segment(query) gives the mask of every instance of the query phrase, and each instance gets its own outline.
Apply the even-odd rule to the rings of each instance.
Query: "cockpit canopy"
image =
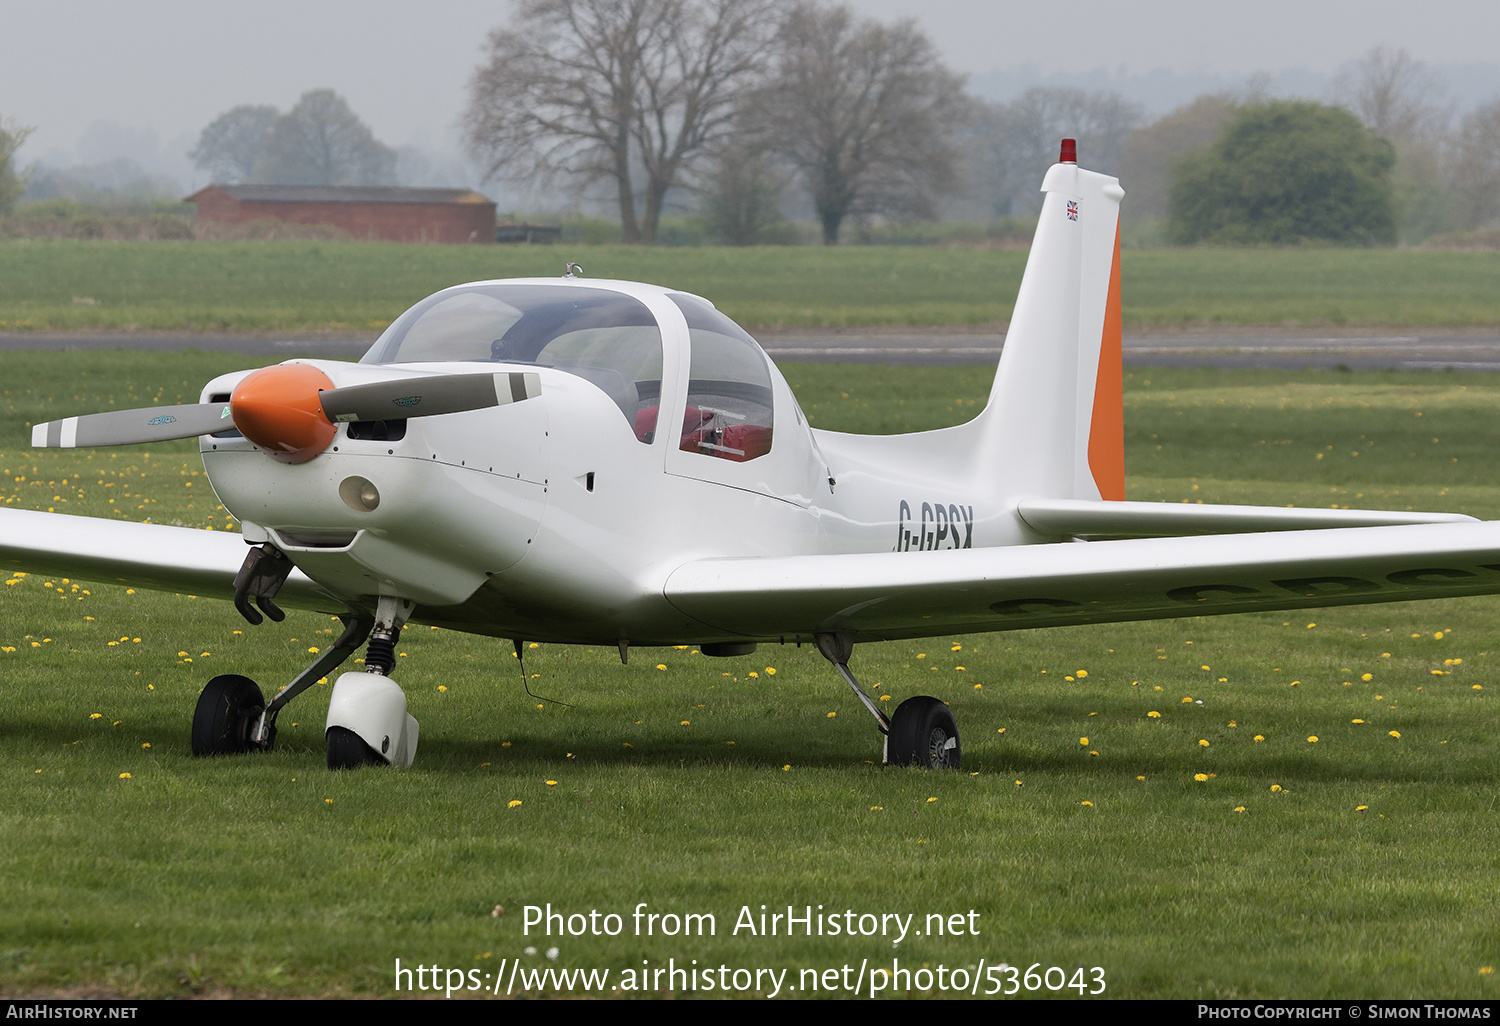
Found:
[[[413,306],[387,329],[361,362],[374,364],[481,361],[527,364],[554,368],[584,378],[602,390],[617,406],[640,442],[654,442],[661,399],[663,344],[661,328],[647,306],[634,297],[606,289],[526,283],[483,283],[443,291]],[[691,350],[690,379],[679,448],[733,461],[749,461],[770,451],[774,413],[769,362],[759,345],[730,319],[699,298],[681,293],[667,294],[687,321]]]

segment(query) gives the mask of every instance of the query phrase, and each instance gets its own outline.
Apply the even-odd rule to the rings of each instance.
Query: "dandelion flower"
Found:
[[[1361,675],[1361,680],[1367,682],[1373,680],[1373,674],[1367,672]]]
[[[765,671],[767,675],[775,675],[777,671],[774,667],[766,667]]]
[[[334,800],[330,798],[329,799],[325,799],[325,804],[329,805],[334,804]]]
[[[690,720],[684,720],[679,724],[682,726],[686,726],[690,725]]]
[[[1307,738],[1308,743],[1316,743],[1320,740],[1317,735],[1312,735]]]
[[[1270,789],[1273,793],[1278,792],[1282,792],[1283,790],[1282,786],[1278,783],[1273,783]]]
[[[783,771],[788,771],[790,770],[790,766],[789,764],[785,764],[782,768]]]
[[[1203,773],[1195,774],[1193,779],[1198,782],[1205,782],[1209,779],[1207,774]]]
[[[929,797],[927,800],[928,803],[936,802],[938,800],[937,797]]]
[[[1482,685],[1476,684],[1471,686],[1473,690],[1483,690]]]
[[[508,808],[514,808],[519,806],[523,804],[521,800],[511,800],[508,804]]]
[[[132,775],[128,772],[124,772],[119,775],[119,779],[130,779]]]
[[[1147,713],[1147,717],[1150,718],[1157,719],[1161,718],[1161,712],[1153,710]]]
[[[90,720],[96,720],[102,718],[102,714],[97,712],[90,714]]]
[[[446,692],[448,688],[444,685],[439,685],[437,689],[440,692]]]
[[[1398,731],[1393,730],[1388,732],[1388,736],[1398,739],[1402,736]]]
[[[1356,807],[1356,812],[1363,812],[1368,810],[1368,805],[1361,805]]]
[[[1211,744],[1205,739],[1199,739],[1198,743],[1200,747],[1208,748]]]
[[[830,711],[826,714],[826,718],[835,718],[837,714],[836,711]]]
[[[1006,728],[1002,727],[997,729],[997,733],[1002,734],[1006,732]]]
[[[546,786],[555,786],[558,781],[549,779],[545,781]]]
[[[1234,808],[1234,812],[1238,813],[1242,813],[1246,811],[1246,808],[1243,806],[1238,806]]]
[[[1356,724],[1364,724],[1365,722],[1363,719],[1357,718],[1352,720],[1351,719],[1351,723]]]
[[[869,811],[883,811],[883,806],[871,806]]]
[[[1189,704],[1193,702],[1193,699],[1189,696],[1184,696],[1181,701],[1181,704]]]
[[[751,671],[746,675],[751,678],[758,678],[759,674],[755,671]],[[666,667],[658,667],[663,669]]]
[[[1087,746],[1089,743],[1089,739],[1086,737],[1080,737],[1079,741],[1080,745]]]
[[[1087,800],[1083,800],[1080,804],[1086,807],[1093,807],[1093,803]]]
[[[1088,676],[1088,670],[1079,670],[1075,671],[1076,677],[1080,678],[1084,678]]]
[[[656,668],[659,670],[666,670],[667,666],[664,664],[657,664]]]

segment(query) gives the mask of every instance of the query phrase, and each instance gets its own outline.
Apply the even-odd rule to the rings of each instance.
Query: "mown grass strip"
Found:
[[[523,275],[555,276],[567,260],[579,261],[590,276],[652,282],[704,295],[751,329],[996,324],[1009,320],[1026,259],[1022,251],[923,247],[706,248],[439,246],[284,241],[145,243],[58,240],[0,240],[0,331],[121,330],[278,333],[333,332],[374,336],[406,307],[439,288],[466,281]],[[1124,319],[1131,326],[1241,325],[1398,325],[1455,328],[1500,326],[1500,295],[1494,288],[1500,254],[1299,248],[1236,250],[1132,250],[1123,255]]]

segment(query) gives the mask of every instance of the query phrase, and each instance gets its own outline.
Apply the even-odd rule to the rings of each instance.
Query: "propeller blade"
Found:
[[[31,445],[36,448],[66,448],[126,445],[196,437],[234,428],[228,403],[210,403],[166,406],[107,412],[73,417],[33,425]]]
[[[534,373],[510,372],[412,377],[391,381],[341,387],[322,392],[320,398],[324,414],[333,422],[394,420],[453,413],[486,408],[540,396],[539,374]]]

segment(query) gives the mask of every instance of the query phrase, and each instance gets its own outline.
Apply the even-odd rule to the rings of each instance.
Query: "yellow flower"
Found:
[[[758,673],[755,671],[750,671],[747,676],[751,678],[758,678]],[[663,669],[666,667],[658,667]]]
[[[1441,640],[1444,635],[1442,631],[1438,631],[1433,634],[1433,638],[1437,640]]]
[[[1482,685],[1476,684],[1471,686],[1473,690],[1483,690]]]
[[[1242,813],[1246,810],[1244,806],[1238,806],[1233,809],[1237,813]]]
[[[1195,774],[1193,779],[1198,782],[1205,782],[1209,779],[1207,774],[1199,773]]]
[[[973,687],[973,689],[978,690],[982,689],[983,685],[977,682]]]
[[[634,746],[627,742],[622,742],[622,746],[627,748],[631,748]]]
[[[308,652],[314,654],[318,653],[320,651],[319,647],[314,646],[307,649]],[[203,653],[206,655],[208,653]]]
[[[439,685],[437,690],[441,692],[446,692],[447,688],[445,685]]]
[[[142,744],[142,748],[148,749],[151,747],[151,743],[147,742]]]
[[[789,764],[785,764],[782,768],[783,771],[788,771],[790,770],[790,766]]]
[[[1368,810],[1368,805],[1361,805],[1356,808],[1355,812],[1363,812]]]
[[[1088,670],[1079,670],[1075,671],[1075,675],[1079,678],[1084,678],[1088,676]]]
[[[1201,664],[1200,669],[1207,671],[1211,668],[1207,665],[1202,665]]]
[[[1228,724],[1228,728],[1237,728],[1237,721],[1231,720]]]
[[[928,803],[936,802],[938,800],[937,797],[929,797],[927,800]]]
[[[1002,727],[997,729],[997,733],[1002,734],[1006,732],[1006,728]]]
[[[1093,807],[1093,803],[1087,800],[1083,800],[1080,804],[1087,807]]]
[[[1089,744],[1089,739],[1086,737],[1080,737],[1079,742],[1081,745],[1086,746]]]
[[[682,726],[686,726],[690,725],[690,721],[688,720],[684,720],[679,724]]]
[[[1283,791],[1282,786],[1277,783],[1272,783],[1270,790],[1273,792],[1279,792]]]
[[[521,800],[511,800],[508,804],[508,808],[514,808],[519,806],[523,804]]]
[[[1356,724],[1363,724],[1365,721],[1359,718],[1351,720],[1351,723]]]
[[[1210,747],[1209,742],[1205,739],[1199,739],[1198,744],[1202,747]]]
[[[130,779],[132,775],[128,772],[124,772],[119,775],[119,779]]]
[[[869,811],[883,811],[883,806],[871,806]]]
[[[774,675],[778,671],[773,667],[766,667],[765,672],[769,675]]]
[[[1308,743],[1317,743],[1319,739],[1317,735],[1312,735],[1307,738]]]
[[[656,668],[659,670],[666,670],[667,666],[664,664],[657,664]]]
[[[548,786],[555,786],[558,781],[549,779],[544,782]]]
[[[879,700],[883,702],[885,701],[889,701],[891,696],[887,695],[879,695]]]
[[[1181,701],[1181,704],[1189,704],[1193,702],[1193,699],[1189,696],[1184,696]]]
[[[836,715],[836,711],[831,711],[826,714],[826,718],[835,718],[837,714]]]
[[[101,718],[102,714],[97,712],[90,714],[90,719],[96,720]]]
[[[1373,680],[1373,674],[1367,672],[1361,675],[1361,680],[1367,682]]]
[[[325,804],[329,804],[330,805],[334,803],[334,799],[325,799]]]
[[[1153,710],[1147,713],[1148,718],[1158,719],[1161,718],[1161,712]]]
[[[1388,732],[1388,736],[1399,739],[1401,736],[1398,731],[1393,730]]]
[[[1139,781],[1144,781],[1145,779],[1144,775],[1139,775],[1135,778]]]

